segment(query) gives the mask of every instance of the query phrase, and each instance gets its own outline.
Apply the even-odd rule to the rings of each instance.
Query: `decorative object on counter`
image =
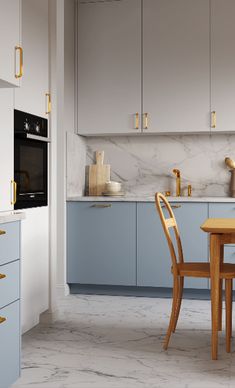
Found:
[[[173,173],[175,174],[176,178],[176,196],[178,196],[178,198],[181,194],[181,181],[180,170],[178,169],[173,169]]]
[[[188,197],[191,197],[192,193],[192,187],[190,183],[188,186]]]
[[[228,157],[225,158],[225,163],[230,169],[231,176],[230,187],[230,195],[231,197],[235,197],[235,161],[232,159]]]
[[[110,181],[110,165],[105,165],[103,164],[104,160],[104,151],[97,151],[95,152],[96,158],[96,164],[88,166],[88,188],[89,196],[100,196],[105,190],[105,185],[107,181]]]
[[[103,195],[108,196],[124,196],[124,192],[122,190],[122,186],[120,182],[110,181],[105,183],[105,192],[104,190]]]
[[[171,191],[165,191],[165,196],[168,196],[166,197],[171,196]]]

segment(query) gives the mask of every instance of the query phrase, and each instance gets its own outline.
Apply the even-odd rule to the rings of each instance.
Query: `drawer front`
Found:
[[[8,388],[16,381],[20,374],[20,324],[19,301],[17,301],[0,310],[0,318],[7,318],[4,322],[0,323],[0,385],[1,388]]]
[[[9,304],[18,299],[19,299],[20,289],[20,263],[18,259],[17,261],[13,262],[0,266],[0,308],[1,308]]]
[[[0,224],[0,231],[4,231],[6,233],[4,234],[0,234],[0,265],[16,260],[20,259],[20,223],[18,222],[11,222],[13,223]]]

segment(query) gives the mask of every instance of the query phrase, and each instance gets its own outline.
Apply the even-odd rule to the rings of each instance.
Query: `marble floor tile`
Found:
[[[59,301],[59,309],[56,321],[50,324],[40,324],[23,336],[22,369],[22,378],[12,387],[17,388],[30,387],[43,388],[204,388],[235,387],[235,343],[231,354],[225,353],[225,340],[224,333],[220,333],[219,344],[219,361],[211,361],[210,336],[210,301],[184,300],[176,333],[172,335],[169,348],[166,352],[162,350],[162,343],[167,327],[170,312],[171,300],[165,299],[106,296],[71,295]]]

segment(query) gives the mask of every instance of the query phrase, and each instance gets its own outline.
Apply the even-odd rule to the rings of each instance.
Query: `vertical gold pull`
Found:
[[[144,129],[148,129],[148,113],[144,113],[143,116],[144,114]]]
[[[51,96],[49,92],[48,92],[44,95],[46,95],[46,101],[47,99],[46,106],[46,112],[44,113],[49,114],[51,113]]]
[[[15,78],[19,79],[20,78],[23,76],[23,48],[20,46],[15,46],[15,52],[16,54],[18,50],[19,52],[19,61],[20,61],[19,66],[19,70],[18,74],[16,71],[15,76]],[[15,62],[16,64],[16,60],[15,58]]]
[[[6,278],[6,275],[5,274],[1,274],[0,272],[0,280]]]
[[[190,183],[188,186],[188,197],[191,197],[192,193],[192,187]]]
[[[17,183],[13,180],[11,180],[11,184],[13,185],[13,200],[11,201],[11,205],[15,205],[17,198],[16,200],[17,196]]]
[[[0,230],[0,235],[3,235],[7,233],[3,230]]]
[[[6,318],[5,317],[1,317],[0,315],[0,324],[6,321]]]
[[[138,130],[139,128],[139,114],[137,111],[135,114],[135,129]]]
[[[216,111],[212,111],[211,114],[211,126],[212,128],[216,128]]]

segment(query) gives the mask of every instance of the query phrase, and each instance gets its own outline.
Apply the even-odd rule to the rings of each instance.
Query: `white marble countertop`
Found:
[[[83,196],[71,197],[67,198],[67,201],[76,202],[84,202],[88,201],[95,202],[131,202],[154,202],[154,196],[143,196],[145,195],[139,196],[129,196],[127,195],[123,197],[116,197],[94,196]],[[204,202],[225,203],[235,203],[235,198],[229,197],[173,197],[171,196],[167,199],[171,202]]]
[[[25,213],[22,211],[16,211],[18,210],[14,211],[0,212],[0,224],[5,223],[11,222],[18,221],[25,219]]]

